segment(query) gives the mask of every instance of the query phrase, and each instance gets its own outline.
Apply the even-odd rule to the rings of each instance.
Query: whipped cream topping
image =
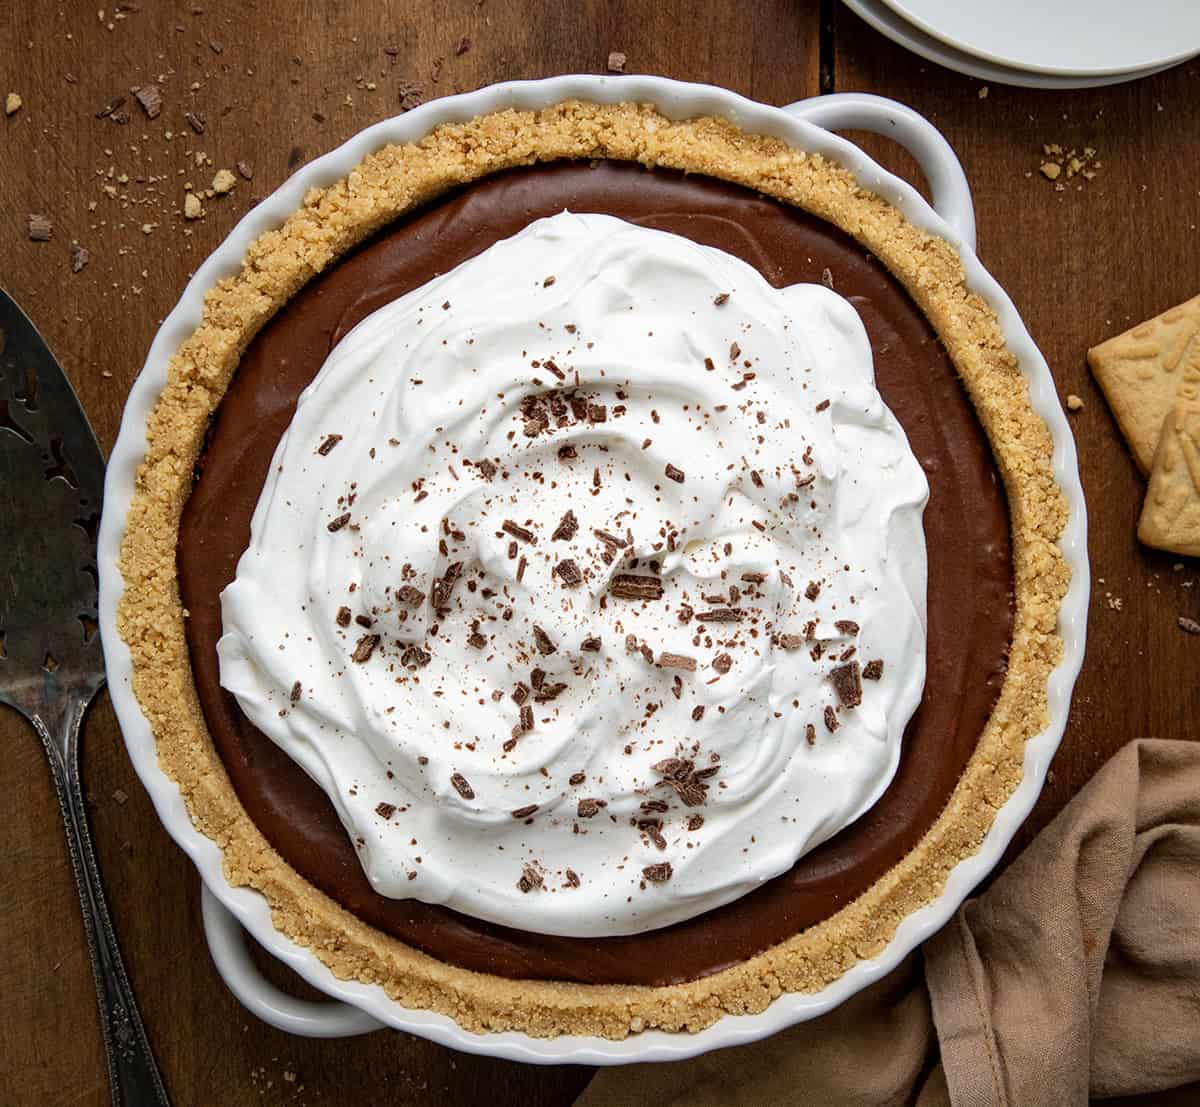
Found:
[[[751,267],[723,252],[606,216],[563,214],[541,221],[372,314],[341,341],[304,394],[276,453],[234,581],[222,594],[221,680],[251,719],[328,793],[377,892],[422,900],[523,930],[576,937],[635,933],[686,919],[747,893],[866,811],[894,776],[903,730],[922,694],[925,660],[925,478],[899,425],[875,389],[869,339],[851,304],[821,284],[774,289]]]

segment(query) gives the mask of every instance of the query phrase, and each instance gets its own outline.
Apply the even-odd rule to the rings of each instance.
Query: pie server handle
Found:
[[[964,245],[974,253],[976,242],[975,215],[970,189],[963,169],[952,147],[936,127],[916,111],[891,99],[865,93],[848,92],[823,95],[799,101],[783,107],[789,114],[830,131],[861,130],[891,138],[906,148],[917,161],[929,185],[933,209],[960,237]]]
[[[316,1002],[298,999],[282,991],[266,978],[252,961],[246,947],[245,934],[239,922],[202,882],[202,917],[208,946],[217,971],[234,996],[255,1016],[275,1028],[298,1036],[314,1038],[334,1038],[354,1036],[382,1029],[385,1025],[359,1008],[338,1001]]]

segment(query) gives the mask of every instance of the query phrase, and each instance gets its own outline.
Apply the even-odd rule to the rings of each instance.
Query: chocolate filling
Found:
[[[273,847],[305,878],[370,924],[448,963],[508,977],[657,985],[693,979],[729,967],[827,917],[864,891],[912,848],[941,812],[975,746],[1001,685],[1011,631],[1011,555],[1006,501],[985,436],[940,341],[900,284],[853,239],[810,215],[725,182],[620,163],[562,163],[506,172],[454,192],[391,226],[305,288],[250,344],[215,418],[193,492],[183,511],[178,552],[179,576],[196,685],[208,727],[241,801]],[[776,285],[827,280],[859,310],[871,338],[879,389],[902,424],[930,482],[931,496],[924,518],[929,566],[927,679],[925,696],[906,733],[897,777],[874,808],[781,876],[735,902],[686,922],[640,935],[599,939],[566,939],[507,929],[420,902],[384,899],[370,889],[349,839],[324,794],[303,771],[244,718],[234,698],[219,687],[216,642],[221,633],[219,592],[233,578],[276,444],[288,425],[298,396],[338,340],[366,315],[542,217],[564,210],[605,213],[688,237],[742,257]]]

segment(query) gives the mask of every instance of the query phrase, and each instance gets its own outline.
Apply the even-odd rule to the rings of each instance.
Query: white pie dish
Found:
[[[338,149],[308,165],[244,218],[196,274],[160,330],[131,393],[109,465],[99,547],[100,615],[111,693],[132,761],[168,831],[193,860],[203,879],[205,924],[216,964],[234,993],[261,1018],[293,1033],[333,1037],[390,1025],[463,1050],[528,1062],[605,1064],[679,1059],[716,1048],[751,1041],[827,1011],[886,972],[946,921],[972,888],[991,870],[1035,801],[1066,723],[1071,691],[1083,657],[1088,585],[1085,513],[1073,442],[1048,369],[1007,297],[974,257],[974,223],[969,191],[955,155],[933,127],[907,108],[879,98],[846,94],[802,102],[785,109],[763,106],[720,89],[647,77],[580,77],[500,85],[432,103],[367,129]],[[376,986],[338,980],[310,951],[294,944],[274,929],[266,902],[257,892],[230,886],[223,875],[221,850],[193,826],[178,788],[160,769],[152,732],[131,690],[131,658],[116,629],[116,610],[123,584],[117,563],[137,469],[145,453],[145,420],[165,384],[168,358],[199,323],[204,294],[217,280],[236,271],[250,242],[293,212],[308,189],[333,183],[381,145],[413,141],[443,122],[461,121],[506,108],[536,109],[571,98],[607,103],[631,100],[652,103],[668,117],[720,114],[748,131],[767,134],[846,166],[867,187],[894,204],[911,223],[947,240],[960,251],[970,286],[995,309],[1005,338],[1028,380],[1032,406],[1052,432],[1054,473],[1068,500],[1069,520],[1059,543],[1073,578],[1059,615],[1064,657],[1050,677],[1048,728],[1026,744],[1023,781],[998,814],[979,852],[955,867],[941,896],[907,918],[880,957],[859,963],[820,994],[786,994],[757,1016],[727,1016],[698,1034],[643,1033],[620,1041],[586,1037],[533,1038],[519,1033],[473,1034],[443,1015],[403,1008]],[[909,145],[930,180],[936,212],[905,182],[885,172],[858,149],[821,127],[852,127],[885,133]],[[252,966],[241,946],[240,923],[266,948],[339,1003],[308,1005],[281,995]]]

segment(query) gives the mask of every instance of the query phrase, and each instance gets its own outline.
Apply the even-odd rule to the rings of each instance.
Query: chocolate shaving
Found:
[[[645,575],[623,573],[614,575],[609,591],[615,596],[626,599],[659,600],[663,594],[663,583],[659,578]]]
[[[300,681],[296,681],[291,688],[289,698],[291,703],[294,704],[298,703],[302,694],[302,686]]]
[[[570,444],[566,444],[558,448],[557,457],[562,461],[572,460],[578,457],[576,447]]]
[[[756,584],[761,584],[765,582],[766,578],[766,574],[759,572],[746,572],[741,575],[740,579],[744,582]]]
[[[884,668],[884,663],[882,659],[874,659],[867,662],[862,671],[862,676],[864,679],[876,681],[880,680],[883,674]]]
[[[485,479],[492,480],[497,471],[496,465],[491,461],[486,458],[475,463],[475,467],[482,473]]]
[[[798,650],[802,645],[804,640],[802,636],[794,633],[787,633],[779,635],[779,643],[782,648],[786,650]]]
[[[704,824],[704,816],[695,814],[688,817],[686,824],[688,831],[694,831],[699,830]]]
[[[73,273],[79,273],[86,267],[90,260],[90,253],[88,249],[77,243],[72,243],[70,251],[70,259],[71,269]]]
[[[640,803],[640,809],[644,812],[664,813],[669,810],[669,806],[665,801],[654,799]]]
[[[713,302],[715,306],[720,306],[726,303],[730,298],[729,293],[725,292],[715,295]]]
[[[535,804],[530,804],[511,811],[512,818],[520,820],[527,818],[535,813],[539,809],[539,805]]]
[[[190,111],[185,113],[185,119],[189,125],[196,134],[204,134],[206,126],[206,116],[202,113]]]
[[[535,702],[540,703],[550,702],[558,697],[569,686],[565,683],[559,682],[558,683],[544,684],[537,692],[535,696]]]
[[[642,831],[660,851],[667,849],[667,842],[661,831],[662,824],[660,820],[646,819],[638,822],[638,829]]]
[[[526,732],[533,730],[534,726],[534,719],[532,706],[527,703],[521,706],[520,711],[520,727],[521,731]]]
[[[693,721],[700,721],[703,717],[705,710],[705,705],[698,705],[692,709],[692,716]]]
[[[425,599],[425,593],[419,589],[411,585],[403,585],[395,590],[395,596],[398,602],[411,607],[417,607],[421,605]]]
[[[576,786],[584,782],[586,778],[586,774],[581,771],[571,774],[569,781],[569,785]]]
[[[545,879],[540,869],[531,864],[526,864],[522,870],[522,874],[517,884],[520,891],[527,893],[536,888],[541,888]]]
[[[552,535],[552,541],[569,540],[576,534],[579,528],[579,523],[572,510],[568,509],[561,519]]]
[[[417,646],[413,645],[409,645],[402,653],[400,659],[402,665],[408,668],[418,668],[423,667],[429,663],[431,659],[431,654]]]
[[[474,800],[475,794],[467,779],[460,772],[454,772],[450,778],[450,782],[458,794],[465,800]]]
[[[524,705],[529,696],[530,692],[529,688],[522,682],[518,682],[510,696],[518,706]]]
[[[521,556],[520,561],[519,559],[516,575],[516,579],[518,583],[522,582],[527,568],[528,562],[526,556]]]
[[[727,674],[732,669],[732,659],[729,653],[722,652],[716,655],[712,662],[712,668],[721,675]]]
[[[462,562],[454,562],[449,564],[446,571],[440,579],[434,581],[430,591],[430,602],[435,611],[443,609],[448,606],[454,587],[462,572]]]
[[[536,645],[539,652],[543,655],[549,655],[557,652],[557,646],[545,631],[539,626],[535,624],[532,629]]]
[[[567,587],[575,587],[582,583],[583,575],[575,561],[571,559],[564,559],[555,566],[555,572]]]
[[[653,883],[664,883],[670,880],[673,874],[673,869],[670,862],[661,862],[644,867],[642,871],[644,878]]]
[[[804,595],[808,600],[813,601],[817,599],[819,595],[821,587],[819,583],[814,581],[809,581],[806,587]]]
[[[352,613],[350,608],[346,606],[340,606],[336,615],[336,621],[339,626],[344,627],[349,626],[352,620]]]
[[[504,520],[501,529],[506,533],[524,542],[532,544],[536,544],[536,538],[533,532],[511,520]]]
[[[811,746],[815,745],[816,737],[816,727],[810,723],[805,725],[805,738],[808,745]]]
[[[857,622],[850,620],[839,620],[834,623],[836,629],[842,634],[848,636],[856,636],[859,632],[860,628]]]
[[[699,622],[736,622],[742,620],[743,612],[737,609],[724,607],[698,613],[696,617]]]
[[[487,638],[476,629],[467,637],[467,644],[473,648],[481,650],[487,646]]]
[[[830,401],[826,399],[817,404],[815,408],[816,412],[822,412],[830,407]]]
[[[687,807],[699,806],[705,802],[708,788],[706,779],[718,772],[719,766],[715,765],[699,771],[695,770],[694,762],[688,759],[673,757],[661,761],[652,765],[652,770],[660,774],[664,779],[659,782],[673,788],[680,799]]]
[[[380,802],[375,809],[375,813],[385,820],[390,820],[396,810],[396,806],[390,803]]]
[[[340,530],[350,522],[351,517],[351,513],[346,512],[330,521],[327,525],[327,530],[332,533]]]
[[[597,652],[601,650],[602,646],[602,640],[597,636],[589,636],[582,641],[580,648],[585,651],[592,652]]]
[[[833,669],[830,674],[831,681],[842,705],[848,708],[854,708],[862,703],[862,687],[860,667],[858,661],[851,661]]]
[[[329,434],[321,443],[317,449],[317,453],[322,456],[326,456],[342,441],[343,436],[339,434]]]
[[[380,641],[380,634],[370,634],[360,637],[350,659],[356,663],[364,663],[370,658]]]
[[[578,801],[577,809],[577,817],[586,819],[594,817],[600,810],[600,804],[595,798],[585,798]]]
[[[694,672],[697,668],[697,662],[695,658],[689,656],[666,652],[662,652],[659,657],[659,665],[664,668],[674,668]]]
[[[828,731],[832,733],[838,729],[839,723],[833,706],[826,705],[824,709],[824,723]]]
[[[573,888],[578,888],[580,885],[580,879],[577,873],[573,870],[569,868],[565,870],[566,886]]]
[[[665,467],[665,474],[667,478],[677,483],[683,483],[685,479],[685,472],[668,462]]]
[[[593,534],[607,545],[619,549],[625,548],[627,545],[626,541],[612,534],[606,530],[595,528]]]
[[[691,621],[694,615],[694,610],[689,604],[681,603],[678,612],[678,618],[679,622],[686,624]]]
[[[730,360],[735,360],[741,355],[741,349],[738,343],[735,341],[730,345],[729,354]]]

